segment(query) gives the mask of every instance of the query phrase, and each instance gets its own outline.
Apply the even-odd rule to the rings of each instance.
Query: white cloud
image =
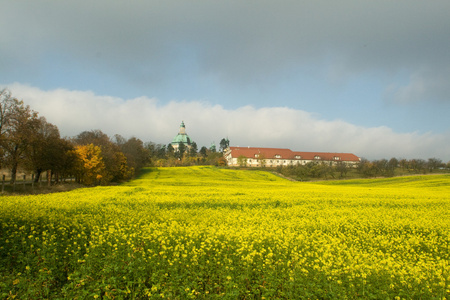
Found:
[[[57,125],[63,136],[74,136],[85,130],[99,129],[111,136],[118,134],[128,137],[135,136],[143,140],[166,144],[176,135],[181,121],[185,122],[187,132],[199,146],[209,146],[212,141],[218,144],[223,137],[229,137],[232,145],[289,148],[300,151],[349,152],[371,159],[396,157],[401,158],[424,158],[437,157],[446,161],[450,160],[450,146],[448,142],[450,134],[417,133],[397,133],[387,127],[375,127],[369,128],[354,125],[341,120],[321,120],[315,115],[304,111],[283,107],[257,108],[245,106],[232,110],[226,109],[219,105],[213,105],[199,101],[175,101],[162,105],[156,99],[144,97],[128,99],[97,95],[89,91],[71,91],[62,89],[46,91],[33,87],[16,83],[8,86],[13,96],[22,99],[42,116],[46,117],[48,121]]]

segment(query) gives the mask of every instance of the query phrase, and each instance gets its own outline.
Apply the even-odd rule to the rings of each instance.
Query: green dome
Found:
[[[171,144],[173,145],[177,145],[181,143],[182,143],[186,146],[190,146],[192,142],[190,138],[186,133],[185,130],[185,126],[183,120],[180,126],[180,130],[178,134],[174,137]]]
[[[190,145],[191,143],[190,137],[186,134],[177,134],[172,141],[172,144],[176,144],[183,143],[186,145]]]

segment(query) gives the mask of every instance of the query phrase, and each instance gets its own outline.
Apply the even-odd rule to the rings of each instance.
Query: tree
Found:
[[[109,147],[113,144],[112,143],[109,137],[104,133],[100,130],[93,130],[89,131],[84,131],[79,134],[73,139],[75,144],[80,145],[86,145],[93,144],[100,147],[105,148]]]
[[[265,167],[266,165],[266,158],[264,153],[259,153],[258,156],[258,160],[260,164],[261,167]]]
[[[178,160],[182,160],[183,157],[185,152],[186,152],[186,145],[185,147],[184,143],[180,142],[178,146],[178,148],[176,152],[175,151],[175,156]]]
[[[393,177],[395,169],[399,166],[399,160],[395,158],[391,158],[388,163],[388,167],[389,171]]]
[[[146,144],[145,142],[144,148],[148,151],[149,159],[149,163],[153,163],[151,162],[154,161],[167,158],[166,157],[166,145],[160,144],[156,144],[152,142],[147,142]]]
[[[11,94],[8,89],[4,89],[0,91],[0,160],[1,164],[5,163],[3,159],[5,154],[4,150],[3,145],[6,141],[6,133],[9,128],[10,118],[11,115],[14,110],[15,105],[17,105],[17,99],[12,98]]]
[[[118,139],[122,141],[118,145],[121,151],[126,157],[129,167],[134,169],[135,171],[139,170],[150,162],[150,151],[144,147],[143,142],[139,139],[135,137],[131,137],[130,139],[126,140],[120,136],[116,135],[116,142]]]
[[[398,164],[402,170],[404,170],[408,168],[408,162],[407,160],[403,158],[403,159],[400,160]]]
[[[43,170],[47,170],[49,177],[54,173],[58,182],[58,173],[63,173],[68,174],[72,169],[74,160],[73,155],[69,154],[69,150],[73,150],[72,144],[68,141],[60,138],[59,131],[55,125],[48,123],[44,117],[38,118],[38,113],[32,110],[22,102],[12,97],[8,90],[5,89],[0,92],[0,156],[2,163],[11,167],[11,182],[14,183],[18,167],[35,172],[36,176],[34,180],[38,181]]]
[[[114,137],[114,143],[120,147],[124,144],[126,143],[126,139],[122,136],[119,134],[115,134]]]
[[[220,152],[222,152],[229,147],[229,140],[224,138],[220,141]]]
[[[442,160],[435,158],[429,158],[427,163],[429,171],[432,172],[435,170],[436,170],[444,165],[442,162]]]
[[[165,145],[163,146],[164,148],[164,152],[162,157],[159,157],[159,153],[158,152],[161,147],[161,145],[158,145],[152,142],[146,142],[144,145],[144,147],[148,154],[148,165],[154,165],[155,162],[159,159],[164,159],[165,157]]]
[[[425,160],[421,159],[413,159],[409,161],[410,165],[410,168],[415,172],[421,172],[426,173],[427,168],[427,164]]]
[[[199,152],[202,156],[204,158],[206,158],[208,154],[207,155],[208,149],[204,146],[202,146]]]
[[[133,176],[135,172],[134,168],[129,166],[127,158],[124,153],[120,152],[115,152],[114,155],[114,164],[112,169],[110,170],[112,175],[111,181],[116,182],[129,179]]]
[[[240,155],[237,159],[238,165],[241,167],[245,167],[247,164],[247,157],[243,155]]]
[[[59,155],[61,155],[63,159],[58,159],[55,164],[55,169],[64,179],[69,175],[75,175],[75,167],[77,163],[77,158],[74,152],[74,145],[70,140],[66,139],[60,139],[57,145]]]
[[[87,145],[92,144],[96,146],[100,147],[102,155],[105,171],[102,176],[102,182],[105,183],[111,181],[117,181],[124,177],[120,170],[116,167],[118,163],[122,164],[121,155],[117,153],[121,152],[120,148],[117,144],[113,143],[109,137],[100,130],[93,130],[91,131],[84,131],[74,138],[74,143],[78,145]],[[121,142],[120,138],[116,136],[116,141]]]
[[[41,174],[43,171],[47,170],[49,175],[60,172],[64,163],[66,152],[73,148],[65,141],[60,138],[60,134],[58,129],[55,125],[48,123],[44,117],[38,118],[38,120],[35,134],[31,140],[30,147],[28,147],[27,154],[28,169],[35,172],[35,181],[38,182]]]
[[[167,146],[167,152],[166,150],[167,156],[167,158],[173,158],[175,153],[173,146],[172,146],[170,142]]]
[[[210,147],[210,151],[213,153],[217,152],[216,151],[216,147],[214,143],[212,143]]]
[[[102,155],[101,148],[92,144],[86,145],[80,145],[75,147],[74,152],[78,160],[76,168],[77,175],[79,182],[87,185],[91,185],[96,184],[100,182],[104,179],[105,171],[105,165],[103,161]]]
[[[391,174],[390,170],[388,160],[384,159],[379,159],[381,160],[377,160],[373,161],[374,168],[375,172],[376,175],[391,176],[393,176],[393,169]]]
[[[11,115],[14,111],[18,103],[18,100],[12,97],[10,92],[6,89],[4,89],[0,91],[0,140],[4,138],[5,131],[9,128],[8,127],[11,117]]]
[[[376,170],[373,163],[368,160],[364,158],[362,158],[357,168],[360,174],[366,177],[370,177],[375,176],[376,172]]]
[[[24,162],[26,157],[25,154],[36,135],[38,124],[37,112],[31,110],[29,106],[25,106],[23,102],[6,95],[2,101],[2,106],[7,108],[2,116],[1,125],[0,145],[2,150],[3,163],[11,168],[11,184],[15,183],[19,163]]]
[[[189,155],[193,157],[197,156],[197,150],[198,152],[197,144],[194,142],[193,142],[190,147],[189,151]]]
[[[336,171],[339,172],[340,176],[338,177],[343,178],[347,175],[347,174],[349,170],[348,164],[342,161],[338,161],[335,167]]]
[[[333,169],[331,165],[330,164],[323,161],[317,162],[319,161],[315,161],[307,164],[307,167],[309,171],[309,175],[312,177],[317,178],[325,177],[325,179],[327,179],[329,175],[334,178]]]
[[[216,166],[225,164],[227,163],[221,160],[224,160],[223,154],[219,152],[214,152],[210,150],[208,150],[208,154],[206,160],[205,158],[203,163],[204,163],[208,165],[216,165]]]
[[[160,159],[166,158],[166,145],[161,144],[157,144],[155,150],[156,150],[155,153],[156,157]]]

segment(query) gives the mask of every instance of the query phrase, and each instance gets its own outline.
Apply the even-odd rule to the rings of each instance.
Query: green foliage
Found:
[[[224,152],[224,150],[228,148],[230,144],[230,142],[227,137],[226,140],[224,137],[220,142],[220,152]]]
[[[438,159],[429,159],[428,162],[419,159],[405,160],[398,160],[392,157],[389,161],[385,159],[370,161],[366,159],[362,159],[360,163],[354,167],[343,162],[333,162],[324,161],[310,162],[305,165],[300,165],[278,166],[275,170],[284,176],[300,181],[323,179],[327,180],[334,179],[371,178],[372,177],[390,177],[416,174],[437,173],[448,173],[450,168],[443,168],[446,166]]]
[[[245,167],[247,164],[247,157],[243,155],[240,155],[237,159],[238,165],[241,167]]]

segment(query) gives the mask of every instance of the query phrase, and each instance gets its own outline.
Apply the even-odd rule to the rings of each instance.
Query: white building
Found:
[[[243,166],[243,165],[251,167],[271,167],[295,165],[305,165],[310,162],[328,162],[333,165],[342,162],[348,165],[353,166],[357,165],[361,159],[355,155],[350,153],[339,153],[317,152],[301,152],[293,151],[289,149],[271,148],[245,147],[229,147],[224,152],[224,156],[227,162],[228,166]]]

